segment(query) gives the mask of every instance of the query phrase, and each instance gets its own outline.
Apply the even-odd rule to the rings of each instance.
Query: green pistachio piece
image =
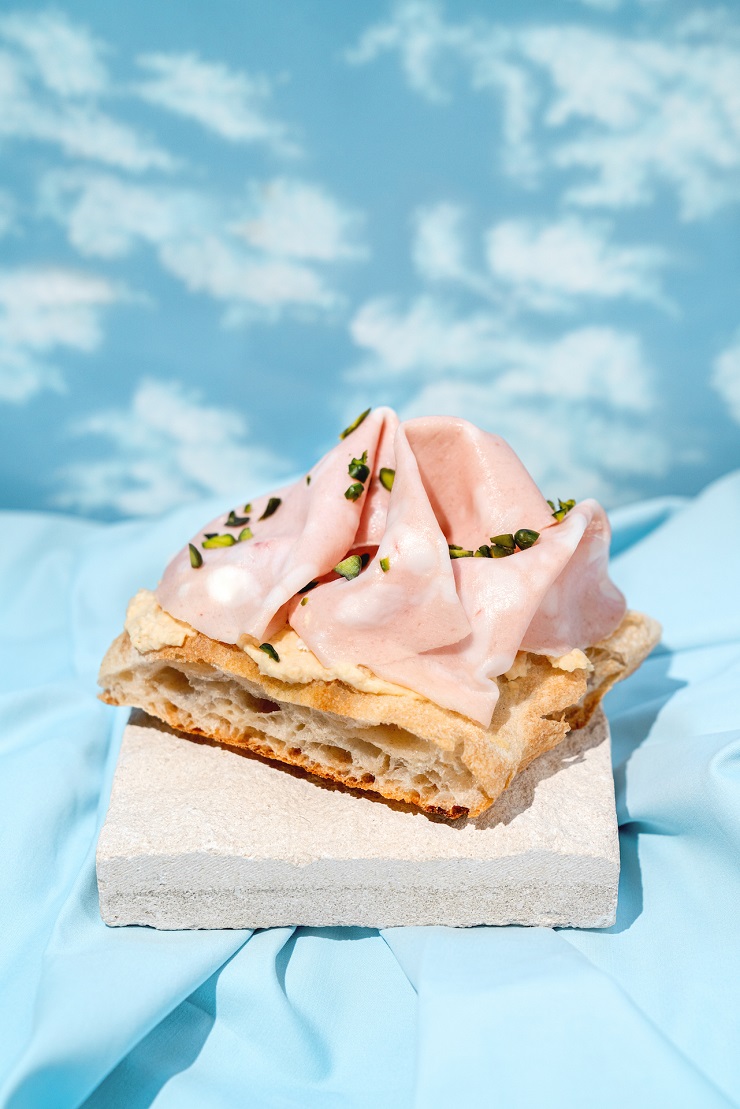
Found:
[[[311,480],[311,476],[312,475],[308,474],[305,479],[307,487],[309,484],[310,486]]]
[[[280,659],[278,653],[272,645],[268,643],[263,643],[259,645],[259,649],[268,655],[275,662],[279,663]]]
[[[350,555],[335,566],[333,570],[347,580],[351,580],[357,577],[363,567],[362,560],[359,555]]]
[[[515,548],[510,548],[492,543],[490,548],[491,552],[491,557],[496,558],[506,557],[514,553]]]
[[[552,509],[552,515],[559,523],[569,511],[574,507],[576,503],[575,499],[569,499],[565,501],[558,499],[558,509],[555,509],[553,502],[548,500],[548,503]]]
[[[240,527],[249,523],[250,517],[248,516],[237,516],[233,510],[232,510],[226,519],[225,526],[230,527]]]
[[[246,515],[247,514],[251,513],[252,509],[252,505],[251,503],[247,503],[244,507],[243,511]]]
[[[339,437],[342,441],[363,422],[370,412],[372,408],[369,408],[363,412],[346,428],[341,432]]]
[[[369,553],[364,553],[360,555],[362,570],[366,567],[370,559]]]
[[[527,549],[534,545],[539,536],[539,532],[529,529],[519,529],[514,536],[516,544],[521,550]]]
[[[191,567],[196,568],[200,568],[203,564],[203,559],[200,552],[192,543],[188,543]]]
[[[281,498],[271,497],[268,501],[266,506],[262,514],[259,518],[259,520],[264,520],[272,515],[282,503]]]
[[[308,582],[305,586],[298,590],[298,593],[301,594],[306,593],[315,588],[318,584],[317,580],[313,580]]]
[[[393,487],[395,475],[395,469],[385,467],[381,467],[379,471],[379,480],[386,490],[390,491]]]
[[[448,544],[449,555],[451,559],[466,557],[473,557],[474,552],[455,544]]]
[[[236,543],[234,536],[230,534],[217,534],[207,539],[202,544],[203,548],[207,549],[228,547]]]
[[[492,558],[491,547],[487,545],[481,545],[474,553],[474,557],[481,557]]]
[[[360,458],[353,458],[348,467],[349,475],[357,481],[364,484],[370,473],[370,469],[367,463],[367,449],[362,454]]]
[[[219,533],[204,533],[204,538],[206,539],[210,539],[217,535]]]
[[[502,546],[514,550],[515,546],[515,537],[510,533],[506,533],[489,538],[490,542],[499,546]]]
[[[237,538],[237,542],[245,541],[253,538],[253,534],[250,527],[246,527],[242,529]]]
[[[364,491],[364,487],[359,481],[349,486],[344,494],[345,498],[351,501],[357,501]]]
[[[388,571],[390,567],[390,562],[388,557],[384,557],[380,559],[380,565],[381,569],[384,573]]]
[[[301,599],[300,603],[302,607],[303,606],[307,604],[309,598],[305,596]]]

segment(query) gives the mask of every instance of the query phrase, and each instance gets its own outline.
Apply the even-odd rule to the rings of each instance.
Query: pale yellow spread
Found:
[[[238,645],[254,660],[263,674],[280,680],[302,684],[314,681],[340,681],[362,692],[390,695],[401,695],[420,699],[418,695],[409,689],[376,677],[371,671],[361,665],[338,664],[328,668],[323,665],[292,628],[286,627],[271,637],[269,641],[276,651],[281,661],[277,663],[250,638],[242,637]]]
[[[592,664],[588,658],[582,650],[575,648],[566,654],[561,656],[547,656],[549,661],[553,667],[566,671],[572,672],[578,669],[583,669],[590,671],[594,669]]]
[[[153,592],[142,589],[130,600],[127,610],[125,626],[134,647],[141,653],[157,650],[167,646],[182,646],[186,639],[196,633],[191,626],[174,618],[160,607]]]
[[[390,695],[400,695],[422,699],[420,695],[406,688],[379,678],[364,666],[346,663],[326,668],[291,627],[285,627],[269,639],[281,661],[276,662],[250,637],[242,636],[237,645],[254,660],[262,674],[290,683],[303,684],[314,681],[339,681],[361,692]],[[168,646],[182,646],[186,639],[197,633],[191,626],[174,618],[161,608],[153,592],[141,589],[130,601],[124,625],[134,647],[142,654]],[[592,670],[592,665],[582,650],[574,649],[560,657],[547,657],[554,667],[571,672],[577,669]],[[526,656],[521,651],[505,676],[510,681],[522,676],[527,672]]]

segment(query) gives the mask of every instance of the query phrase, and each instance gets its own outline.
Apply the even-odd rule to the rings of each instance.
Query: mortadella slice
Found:
[[[391,409],[378,408],[316,465],[309,476],[277,492],[280,508],[260,520],[269,498],[259,498],[251,514],[253,538],[203,553],[203,566],[192,568],[187,548],[169,564],[157,593],[162,608],[212,638],[233,644],[246,635],[260,640],[289,622],[324,665],[357,664],[487,726],[499,695],[495,678],[509,669],[519,649],[554,655],[594,644],[615,630],[625,612],[624,598],[608,578],[609,525],[602,508],[593,499],[578,503],[560,523],[554,523],[550,508],[521,461],[505,441],[457,418],[429,417],[400,423]],[[450,559],[448,543],[474,550],[495,536],[522,528],[541,533],[534,545],[504,558],[468,557]],[[369,555],[368,565],[352,581],[337,577],[332,569],[352,551]],[[356,501],[343,495],[353,480],[347,467],[366,450],[368,474]],[[223,516],[205,527],[192,543],[201,552],[205,532],[231,530]],[[379,480],[380,467],[396,470],[390,492]],[[304,605],[297,602],[303,586],[318,580]]]
[[[389,497],[385,530],[375,556],[363,574],[351,581],[335,580],[314,590],[306,606],[295,607],[290,618],[293,628],[325,666],[344,661],[370,666],[457,641],[469,633],[470,625],[458,598],[447,543],[429,502],[403,425],[398,426],[394,443],[396,475]],[[381,558],[389,566],[386,572],[381,565]]]
[[[259,520],[269,501],[267,496],[256,499],[249,521],[254,537],[217,550],[202,550],[205,533],[231,531],[236,538],[238,530],[225,527],[225,516],[210,522],[191,542],[203,556],[203,565],[195,572],[191,566],[187,547],[171,561],[157,590],[158,601],[167,612],[187,622],[211,638],[227,643],[235,643],[243,633],[261,639],[268,627],[274,627],[274,615],[309,582],[328,574],[354,544],[363,509],[365,493],[354,502],[343,495],[353,481],[347,470],[352,459],[368,452],[368,465],[373,468],[375,452],[386,421],[398,422],[394,412],[386,408],[377,408],[311,470],[309,485],[304,478],[272,495],[282,502],[267,519]]]

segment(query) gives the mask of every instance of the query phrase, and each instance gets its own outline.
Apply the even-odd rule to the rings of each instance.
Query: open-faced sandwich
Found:
[[[310,472],[292,485],[235,508],[207,524],[170,562],[156,592],[141,590],[130,602],[124,631],[106,653],[99,677],[106,703],[139,707],[177,729],[306,769],[315,775],[451,818],[482,813],[532,760],[584,725],[609,687],[635,670],[659,639],[660,627],[647,616],[626,610],[625,599],[607,576],[610,524],[596,500],[548,502],[507,442],[458,418],[429,417],[400,422],[391,409],[379,408],[361,415]]]

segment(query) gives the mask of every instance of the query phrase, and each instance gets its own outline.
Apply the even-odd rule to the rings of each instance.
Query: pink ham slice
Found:
[[[323,664],[329,666],[340,662],[363,663],[371,668],[454,642],[468,635],[471,627],[457,593],[448,547],[422,483],[419,468],[408,441],[404,425],[398,425],[394,446],[396,473],[392,492],[383,491],[388,499],[387,519],[376,555],[364,573],[351,581],[339,580],[330,582],[313,592],[306,606],[298,606],[291,614],[291,624]],[[379,562],[387,558],[390,569],[385,573]]]
[[[557,655],[595,642],[615,629],[625,612],[624,598],[607,578],[609,524],[596,501],[580,502],[560,524],[554,524],[549,506],[515,453],[503,440],[457,418],[431,417],[399,423],[391,409],[377,409],[314,468],[310,486],[302,480],[278,493],[283,502],[274,516],[253,525],[254,539],[232,547],[204,552],[204,566],[194,572],[186,549],[168,567],[157,594],[164,609],[219,641],[234,642],[245,633],[260,639],[289,622],[324,665],[355,663],[487,726],[499,695],[494,678],[509,669],[518,649]],[[502,559],[449,558],[448,542],[474,549],[494,536],[524,527],[541,532],[535,546]],[[324,578],[353,549],[371,553],[369,566],[351,582],[333,575],[309,593],[306,606],[291,600],[308,581]],[[358,502],[346,501],[349,460],[367,450],[371,475]],[[381,465],[396,470],[390,494],[377,479]],[[203,530],[224,531],[223,518]],[[268,500],[255,502],[255,522]],[[201,550],[202,533],[193,541]]]
[[[354,480],[347,474],[350,461],[367,450],[369,466],[374,466],[375,452],[386,422],[398,423],[394,412],[386,408],[376,409],[312,469],[310,485],[304,478],[272,495],[281,498],[281,506],[264,521],[259,520],[269,500],[267,495],[254,501],[250,527],[255,538],[225,548],[202,550],[205,532],[239,532],[225,527],[225,515],[210,522],[191,542],[203,554],[204,564],[196,573],[191,566],[187,547],[171,561],[157,590],[157,598],[164,609],[210,637],[226,643],[235,643],[243,633],[261,639],[269,628],[274,631],[275,615],[304,585],[329,573],[354,544],[364,507],[365,492],[357,501],[346,500],[344,493]]]

